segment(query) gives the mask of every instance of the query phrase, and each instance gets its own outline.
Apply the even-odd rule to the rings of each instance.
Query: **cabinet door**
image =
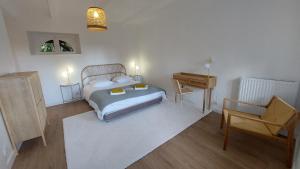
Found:
[[[39,127],[37,121],[35,106],[36,106],[32,99],[32,95],[31,88],[28,84],[26,78],[11,78],[7,79],[0,80],[0,98],[2,101],[3,106],[6,111],[6,115],[8,123],[12,126],[12,131],[14,134],[14,138],[17,143],[36,137],[40,135]]]
[[[43,97],[40,102],[37,104],[37,108],[40,121],[43,131],[45,128],[47,116],[47,113],[44,100]]]
[[[38,103],[41,99],[42,97],[43,99],[43,95],[40,81],[38,74],[39,73],[34,73],[29,79],[29,81],[31,85],[34,96],[36,103]]]

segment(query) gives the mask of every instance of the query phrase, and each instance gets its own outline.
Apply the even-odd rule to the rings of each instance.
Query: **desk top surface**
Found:
[[[202,79],[207,78],[205,79],[211,78],[209,79],[214,79],[217,77],[209,75],[198,74],[192,73],[178,72],[180,73],[175,73],[174,72],[173,77],[179,76],[193,79]]]

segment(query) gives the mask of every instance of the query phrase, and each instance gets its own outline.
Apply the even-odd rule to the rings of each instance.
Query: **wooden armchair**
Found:
[[[223,108],[221,122],[221,127],[222,129],[225,121],[225,133],[224,144],[223,149],[226,150],[227,145],[228,141],[229,129],[234,128],[247,133],[265,137],[277,140],[287,144],[287,155],[288,157],[287,166],[292,167],[294,144],[294,132],[297,119],[297,114],[295,108],[294,108],[280,98],[281,97],[274,96],[271,100],[268,105],[264,106],[252,104],[244,102],[233,100],[225,98],[223,104]],[[265,111],[261,116],[235,110],[230,109],[232,108],[226,108],[227,103],[232,103],[237,105],[242,104],[264,108]],[[288,130],[288,137],[279,136],[279,132],[282,130]]]

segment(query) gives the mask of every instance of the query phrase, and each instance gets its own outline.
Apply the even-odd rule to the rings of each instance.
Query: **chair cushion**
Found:
[[[257,133],[268,136],[272,136],[272,134],[268,129],[264,123],[258,122],[251,120],[234,116],[231,116],[231,119],[230,126],[240,129],[252,132]],[[231,110],[224,109],[224,115],[226,124],[227,122],[229,113],[234,114],[240,115],[248,117],[260,119],[260,117],[256,115],[245,113],[240,112]]]

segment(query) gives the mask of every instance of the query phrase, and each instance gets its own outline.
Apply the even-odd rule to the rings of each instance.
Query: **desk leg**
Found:
[[[204,90],[203,94],[204,92],[203,97],[203,113],[205,113],[206,101],[206,89],[204,89]]]
[[[209,101],[208,108],[210,111],[211,107],[211,102],[212,90],[214,89],[210,88],[209,91]]]

